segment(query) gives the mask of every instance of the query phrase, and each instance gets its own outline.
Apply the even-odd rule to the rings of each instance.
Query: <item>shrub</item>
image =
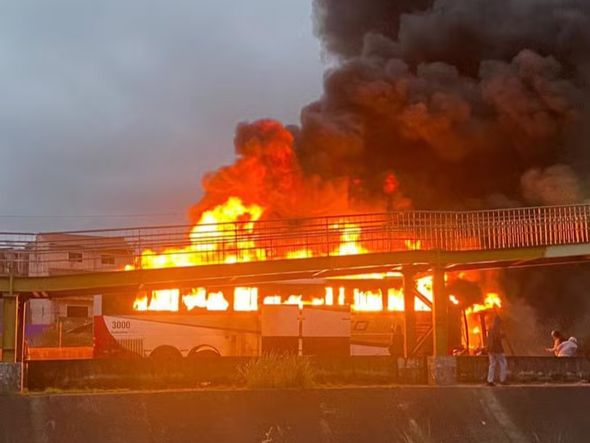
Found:
[[[240,374],[248,388],[308,388],[314,385],[315,372],[307,358],[290,355],[269,354],[257,358],[250,361],[239,368]]]

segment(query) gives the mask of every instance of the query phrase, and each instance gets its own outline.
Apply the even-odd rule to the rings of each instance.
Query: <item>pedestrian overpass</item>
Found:
[[[445,329],[447,300],[444,294],[444,274],[451,271],[488,268],[541,266],[582,262],[590,259],[590,205],[564,206],[520,208],[476,211],[410,211],[281,220],[239,221],[231,223],[191,226],[168,226],[52,233],[0,233],[0,292],[4,300],[3,360],[11,361],[15,358],[18,302],[34,296],[51,297],[126,291],[144,288],[196,287],[202,285],[243,285],[299,279],[399,271],[405,275],[404,292],[409,298],[405,305],[411,307],[415,291],[414,273],[433,272],[433,304],[435,352],[442,356],[446,351]]]

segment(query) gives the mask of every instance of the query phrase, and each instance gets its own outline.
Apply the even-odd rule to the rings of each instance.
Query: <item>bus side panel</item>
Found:
[[[198,356],[199,351],[211,351],[222,356],[253,356],[258,354],[260,333],[252,324],[258,320],[249,318],[235,319],[235,328],[228,327],[227,323],[232,321],[226,316],[205,314],[201,316],[190,316],[174,314],[159,314],[155,315],[129,316],[104,316],[95,318],[95,356],[113,357],[126,355],[149,356],[154,350],[164,346],[174,348],[183,356],[192,355]]]
[[[391,343],[392,333],[395,327],[399,325],[404,330],[404,312],[357,312],[352,315],[352,322],[351,355],[389,355],[389,346]],[[415,328],[417,342],[422,343],[416,352],[416,356],[423,356],[432,355],[433,348],[432,341],[432,312],[415,312],[416,323]]]
[[[350,356],[351,318],[350,309],[346,308],[314,306],[304,306],[302,310],[302,333],[303,341],[302,346],[304,355],[329,355]]]
[[[111,333],[105,322],[105,318],[100,315],[94,317],[93,358],[124,357],[140,356],[141,354],[134,354],[125,350],[118,341]]]
[[[299,352],[299,332],[300,328],[299,321],[299,307],[295,305],[263,305],[261,308],[261,319],[262,353],[291,354],[296,356]]]

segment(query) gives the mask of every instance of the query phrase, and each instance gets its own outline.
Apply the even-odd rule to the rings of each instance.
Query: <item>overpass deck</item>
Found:
[[[39,293],[53,295],[134,289],[142,285],[157,287],[176,285],[221,284],[228,283],[237,284],[401,270],[407,267],[426,270],[435,266],[449,270],[542,265],[583,261],[590,258],[590,205],[523,208],[477,211],[410,211],[287,220],[241,221],[211,225],[157,227],[31,234],[0,233],[0,293]]]

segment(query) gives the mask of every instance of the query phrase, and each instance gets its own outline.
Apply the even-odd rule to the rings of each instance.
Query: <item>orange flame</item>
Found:
[[[330,306],[334,304],[334,290],[330,287],[326,287],[324,297],[313,297],[309,300],[304,300],[302,295],[296,295],[292,294],[284,301],[282,300],[280,295],[271,295],[264,298],[263,304],[268,305],[278,305],[282,304],[287,305],[297,305],[301,308],[306,305],[311,305],[315,306],[326,305]]]
[[[332,254],[340,256],[362,254],[369,252],[359,244],[361,233],[361,229],[359,225],[350,223],[346,223],[343,225],[335,224],[331,226],[332,229],[337,230],[341,230],[340,244]]]
[[[301,250],[296,250],[287,252],[286,257],[288,259],[297,259],[308,258],[312,258],[314,255],[313,251],[309,249],[299,249]]]
[[[245,205],[239,197],[231,197],[225,202],[202,214],[198,222],[193,227],[189,235],[190,244],[186,247],[165,249],[159,252],[149,249],[143,250],[138,264],[125,266],[125,270],[133,270],[138,268],[149,269],[196,266],[205,264],[222,262],[228,264],[234,263],[267,260],[267,254],[264,248],[257,246],[253,236],[257,221],[261,218],[264,212],[264,208],[257,205]],[[348,222],[331,224],[328,229],[339,234],[339,242],[329,253],[338,256],[361,254],[369,252],[366,248],[361,245],[361,227],[357,224]],[[312,258],[317,254],[310,248],[284,250],[283,257],[289,259]],[[408,244],[408,248],[420,248],[420,242]],[[223,252],[218,248],[223,244]]]
[[[203,213],[200,219],[192,229],[189,235],[190,245],[184,248],[170,248],[158,253],[150,249],[143,250],[139,266],[144,269],[152,269],[196,266],[215,261],[219,245],[222,240],[228,249],[236,252],[224,256],[224,263],[232,263],[239,261],[265,260],[265,250],[256,248],[253,240],[249,239],[255,227],[255,222],[259,220],[265,210],[257,205],[245,205],[238,197],[230,197],[225,203]],[[132,270],[138,267],[133,265],[127,265],[124,270]],[[236,239],[236,231],[240,234]]]
[[[409,250],[421,250],[422,248],[422,242],[419,240],[406,240],[404,243],[406,248]]]
[[[388,311],[395,311],[404,312],[404,296],[403,289],[390,288],[388,291]]]
[[[229,305],[222,292],[214,292],[207,294],[206,288],[194,288],[190,294],[183,295],[182,300],[185,307],[190,311],[196,308],[205,309],[209,311],[224,311],[228,309]]]
[[[247,312],[252,311],[258,311],[258,288],[244,287],[237,287],[234,291],[234,311],[243,311]]]
[[[468,315],[484,311],[501,308],[502,304],[500,296],[497,293],[491,292],[487,294],[483,304],[476,304],[466,309],[466,314]]]
[[[151,292],[151,296],[148,300],[148,295],[144,293],[135,299],[133,306],[134,310],[139,311],[178,311],[180,290],[176,289],[166,289],[162,290],[155,290]]]
[[[377,312],[383,310],[383,299],[381,291],[379,289],[377,292],[369,291],[362,291],[358,289],[354,289],[353,293],[354,299],[354,303],[351,308],[355,311],[366,312]]]

